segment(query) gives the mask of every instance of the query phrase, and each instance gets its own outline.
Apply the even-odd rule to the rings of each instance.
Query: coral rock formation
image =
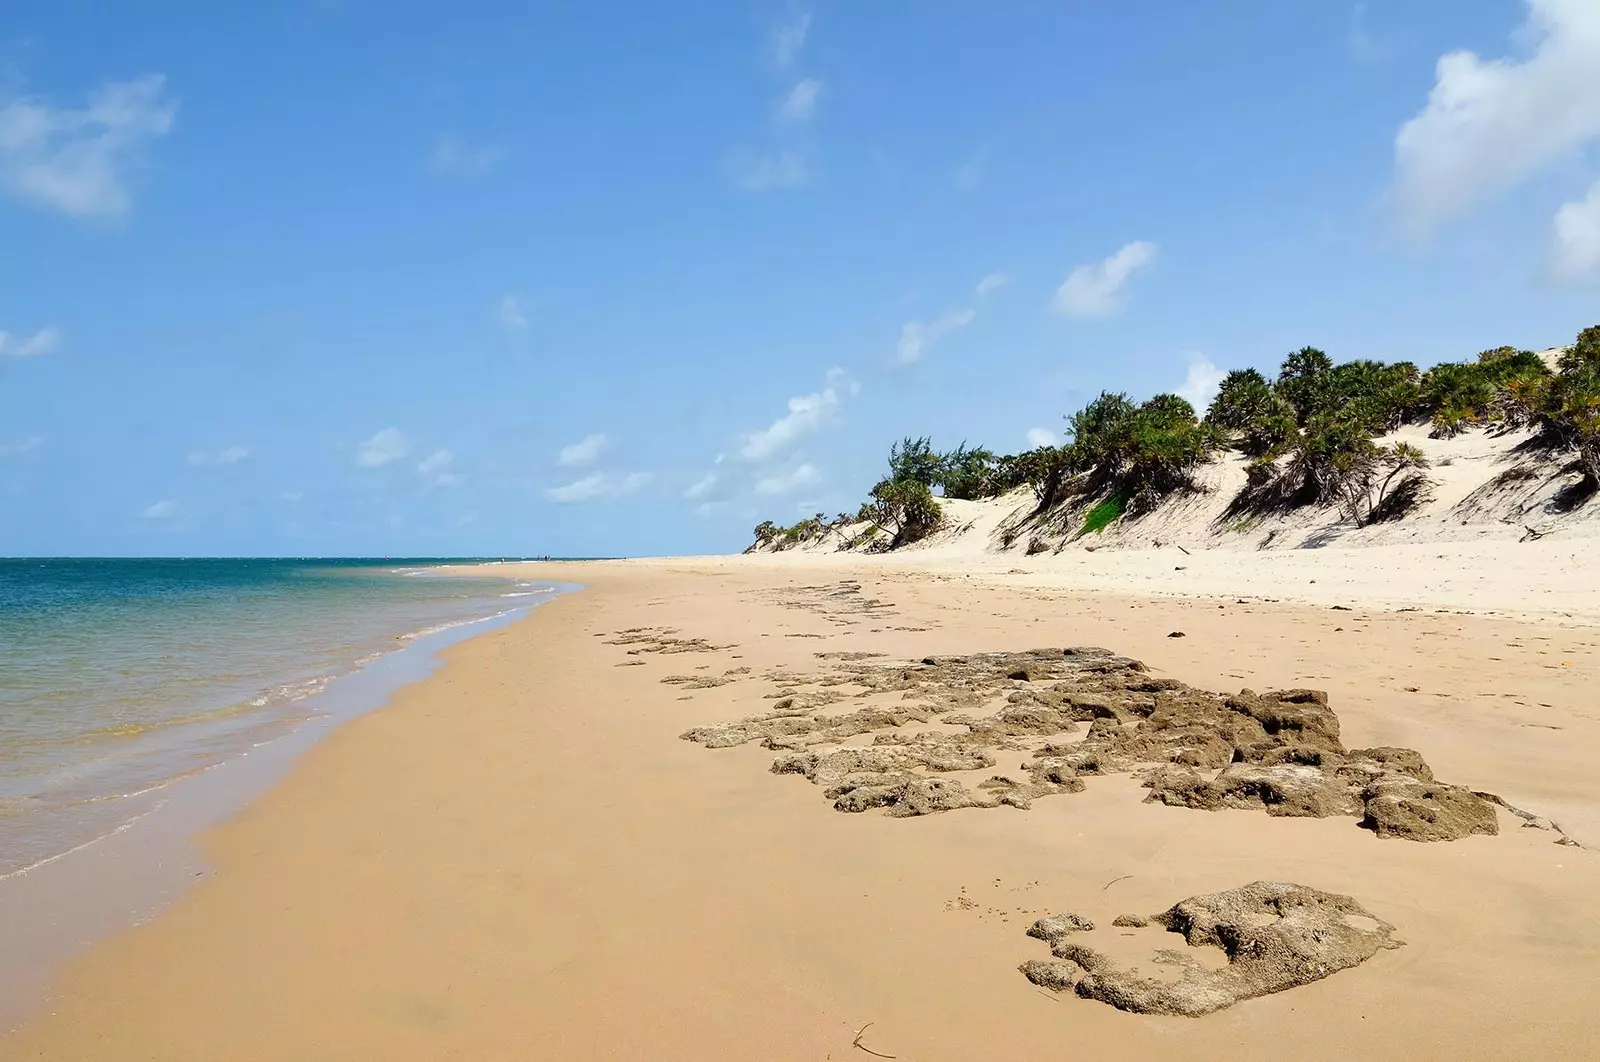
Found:
[[[1245,1000],[1303,985],[1364,962],[1382,949],[1402,946],[1392,938],[1394,927],[1376,918],[1349,897],[1288,883],[1256,882],[1241,888],[1188,898],[1149,920],[1182,937],[1191,948],[1216,947],[1226,955],[1226,966],[1210,970],[1188,954],[1174,949],[1155,952],[1150,962],[1175,969],[1176,979],[1150,976],[1113,961],[1079,940],[1090,923],[1076,915],[1062,914],[1039,920],[1027,934],[1051,944],[1053,959],[1025,961],[1019,969],[1032,983],[1054,991],[1068,991],[1132,1012],[1184,1016],[1200,1016]],[[1137,916],[1120,916],[1114,925],[1141,925]]]

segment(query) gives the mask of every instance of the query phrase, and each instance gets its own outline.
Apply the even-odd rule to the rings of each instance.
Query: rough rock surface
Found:
[[[926,658],[909,664],[871,660],[860,654],[826,654],[830,668],[821,675],[770,674],[779,689],[771,712],[690,730],[681,736],[714,749],[755,742],[780,753],[772,771],[800,774],[822,787],[837,810],[855,812],[881,807],[898,816],[972,807],[1029,807],[1036,798],[1082,791],[1085,776],[1138,772],[1154,803],[1205,810],[1256,809],[1278,816],[1351,816],[1380,836],[1439,841],[1498,831],[1495,807],[1470,790],[1437,782],[1420,754],[1404,748],[1345,749],[1338,720],[1321,691],[1300,689],[1221,696],[1150,674],[1140,662],[1095,647]],[[995,774],[982,781],[950,778],[930,787],[931,776],[991,768],[1006,754],[1020,754],[1022,775]],[[852,712],[837,708],[850,699],[872,701]]]
[[[1019,970],[1033,983],[1053,991],[1069,991],[1131,1012],[1199,1017],[1241,1001],[1303,985],[1364,962],[1380,950],[1402,946],[1391,937],[1395,928],[1376,918],[1349,897],[1288,883],[1256,882],[1238,889],[1187,898],[1150,920],[1181,936],[1191,948],[1216,947],[1226,955],[1227,965],[1212,970],[1176,949],[1157,951],[1149,961],[1178,970],[1176,980],[1148,976],[1113,961],[1083,942],[1080,916],[1066,914],[1039,920],[1027,934],[1051,944],[1053,959],[1024,962]]]

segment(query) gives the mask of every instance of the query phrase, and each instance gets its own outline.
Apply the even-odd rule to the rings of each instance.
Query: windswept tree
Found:
[[[943,520],[943,511],[928,486],[915,480],[897,480],[886,479],[873,486],[871,493],[871,509],[874,522],[891,532],[890,549],[922,540],[938,528]]]
[[[892,445],[889,457],[890,473],[888,479],[893,482],[915,482],[931,489],[939,480],[942,468],[942,457],[933,449],[930,438],[925,436],[918,438],[908,437]]]

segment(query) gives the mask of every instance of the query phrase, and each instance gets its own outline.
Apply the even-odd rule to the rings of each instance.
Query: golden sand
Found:
[[[1377,838],[1347,817],[1297,818],[1158,806],[1131,776],[1092,777],[1082,792],[1037,800],[1031,809],[962,810],[912,819],[836,812],[815,785],[767,772],[774,753],[753,744],[712,751],[678,737],[685,729],[766,710],[777,670],[814,675],[822,652],[881,652],[889,659],[1093,644],[1144,660],[1153,674],[1220,691],[1308,686],[1328,690],[1348,746],[1401,745],[1419,750],[1439,775],[1555,820],[1581,844],[1600,845],[1597,631],[1559,621],[1124,596],[905,569],[658,562],[536,567],[533,577],[572,579],[589,588],[446,652],[443,669],[315,746],[278,787],[201,842],[216,871],[158,919],[99,945],[63,972],[48,1008],[0,1046],[0,1059],[850,1059],[870,1050],[901,1059],[1164,1058],[1600,1058],[1600,858],[1501,812],[1499,835],[1428,844]],[[1030,985],[1017,966],[1049,951],[1023,932],[1038,916],[1072,910],[1102,921],[1265,878],[1350,895],[1405,943],[1325,979],[1195,1019],[1132,1014]],[[717,648],[630,655],[618,631],[664,627]],[[852,610],[817,590],[849,577],[884,608]],[[722,684],[660,680],[726,675]]]

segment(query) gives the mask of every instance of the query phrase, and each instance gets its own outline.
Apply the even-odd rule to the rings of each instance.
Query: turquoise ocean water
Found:
[[[317,695],[327,683],[425,634],[526,608],[556,592],[549,583],[442,574],[432,561],[247,559],[0,559],[0,881],[113,834],[160,806],[163,790],[273,739],[318,713]]]

